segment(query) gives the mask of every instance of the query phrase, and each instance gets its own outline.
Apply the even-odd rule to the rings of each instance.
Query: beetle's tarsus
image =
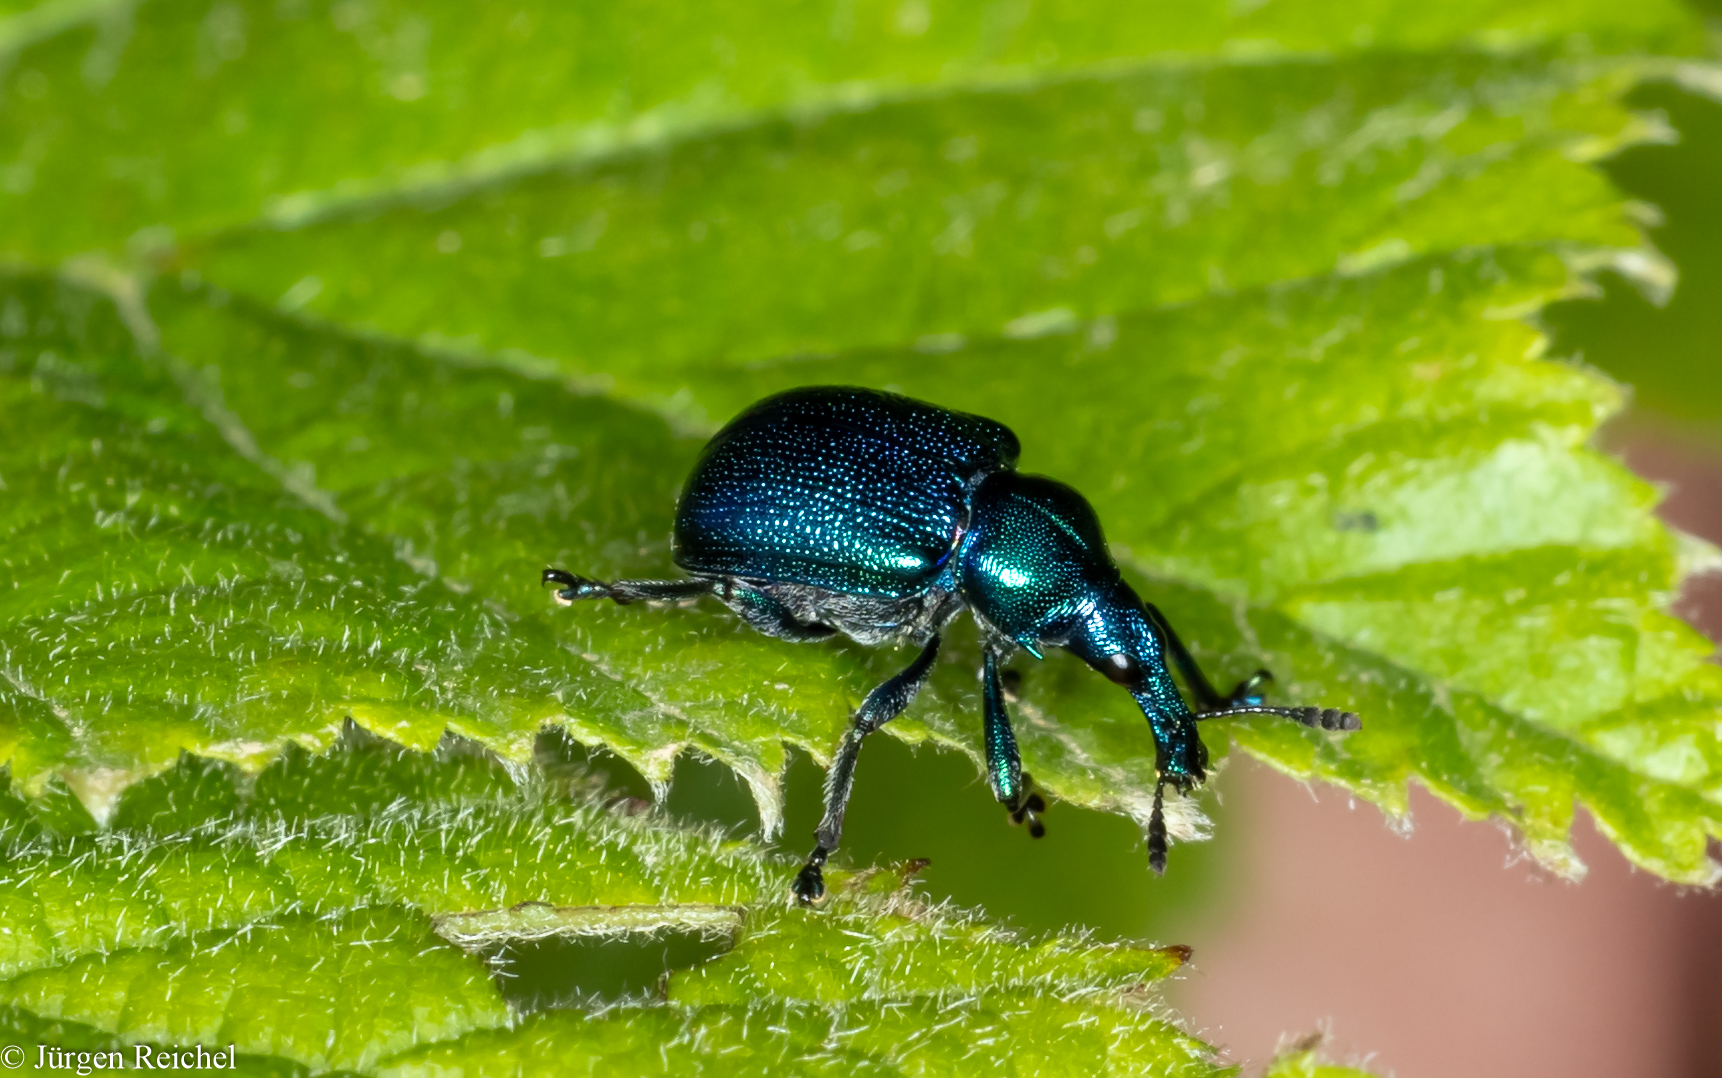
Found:
[[[820,901],[826,894],[822,871],[822,867],[831,852],[822,845],[816,847],[806,863],[797,875],[791,887],[799,904],[804,906]]]
[[[1163,798],[1164,782],[1157,785],[1149,826],[1148,837],[1149,862],[1152,869],[1157,875],[1164,875],[1167,862],[1168,843],[1163,811]]]

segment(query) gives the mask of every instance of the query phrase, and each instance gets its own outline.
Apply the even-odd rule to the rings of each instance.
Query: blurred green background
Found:
[[[1579,357],[1634,387],[1634,408],[1621,425],[1658,430],[1697,441],[1713,451],[1722,448],[1722,105],[1672,85],[1656,84],[1638,89],[1630,100],[1635,107],[1663,112],[1680,138],[1678,143],[1640,146],[1624,152],[1605,165],[1606,171],[1627,194],[1659,209],[1663,222],[1648,230],[1653,243],[1677,266],[1680,280],[1670,300],[1659,307],[1619,274],[1606,271],[1598,275],[1602,298],[1553,304],[1544,315],[1558,354]]]

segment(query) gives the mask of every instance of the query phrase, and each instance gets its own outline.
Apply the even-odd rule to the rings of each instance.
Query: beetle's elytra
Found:
[[[822,865],[837,846],[862,740],[906,709],[933,668],[942,628],[967,608],[984,634],[983,728],[989,784],[1012,818],[1039,838],[1045,803],[1021,768],[998,667],[1019,646],[1039,657],[1044,646],[1064,646],[1131,694],[1147,718],[1156,743],[1158,782],[1148,839],[1151,866],[1164,872],[1167,842],[1161,802],[1167,783],[1184,792],[1204,780],[1207,755],[1195,723],[1222,715],[1268,713],[1332,731],[1358,729],[1358,716],[1334,709],[1264,707],[1258,691],[1272,676],[1261,670],[1223,696],[1214,689],[1158,609],[1137,597],[1109,556],[1096,515],[1079,492],[1055,480],[1016,472],[1019,440],[1002,424],[887,393],[852,387],[811,387],[763,399],[729,423],[707,445],[683,489],[674,526],[674,557],[690,579],[604,583],[548,568],[542,576],[563,603],[606,597],[620,603],[716,596],[761,633],[799,642],[843,634],[865,644],[912,640],[922,650],[904,671],[872,690],[860,706],[832,765],[815,848],[793,884],[802,902],[823,896]],[[1188,707],[1168,671],[1167,658],[1177,665],[1200,711]]]

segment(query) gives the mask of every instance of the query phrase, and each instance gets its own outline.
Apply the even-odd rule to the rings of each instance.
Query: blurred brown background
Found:
[[[1575,843],[1591,873],[1576,886],[1515,858],[1508,835],[1490,825],[1462,822],[1453,809],[1413,790],[1414,833],[1402,838],[1389,831],[1371,805],[1351,806],[1341,790],[1304,788],[1251,762],[1227,775],[1228,826],[1240,840],[1226,913],[1188,933],[1197,957],[1177,996],[1180,1008],[1239,1061],[1267,1059],[1283,1033],[1328,1028],[1330,1052],[1406,1078],[1442,1076],[1722,1076],[1722,895],[1677,888],[1636,870],[1583,819]],[[1722,543],[1722,452],[1640,430],[1624,445],[1625,457],[1640,474],[1671,484],[1663,515],[1677,526]],[[1722,583],[1713,575],[1687,590],[1683,611],[1715,639],[1722,639]]]

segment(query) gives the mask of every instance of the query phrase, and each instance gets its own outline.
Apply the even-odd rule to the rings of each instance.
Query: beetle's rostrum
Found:
[[[1163,873],[1168,845],[1162,807],[1167,784],[1185,793],[1206,778],[1207,752],[1196,727],[1198,719],[1268,713],[1327,730],[1357,730],[1358,716],[1335,709],[1265,706],[1260,692],[1272,675],[1262,669],[1223,696],[1215,690],[1160,612],[1137,596],[1108,554],[1097,517],[1080,493],[1058,481],[1015,471],[1020,445],[1011,430],[991,420],[860,387],[809,387],[763,399],[730,422],[707,445],[683,488],[674,525],[674,561],[691,575],[684,580],[597,582],[554,568],[542,573],[561,603],[604,597],[622,603],[716,596],[762,634],[810,642],[841,633],[867,645],[908,641],[922,648],[906,669],[871,691],[857,710],[826,778],[825,807],[813,851],[792,887],[803,903],[824,895],[822,865],[838,845],[862,740],[908,707],[934,667],[942,629],[966,608],[983,632],[983,735],[988,783],[1012,819],[1040,838],[1046,804],[1021,766],[999,668],[1019,646],[1039,658],[1047,646],[1065,647],[1131,694],[1146,717],[1155,740],[1158,780],[1148,839],[1151,866]],[[1167,667],[1175,663],[1200,711],[1187,706]]]

